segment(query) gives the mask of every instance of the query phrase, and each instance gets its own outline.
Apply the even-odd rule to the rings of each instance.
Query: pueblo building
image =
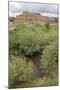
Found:
[[[28,11],[23,11],[23,13],[19,15],[18,15],[15,17],[9,17],[9,22],[14,23],[27,22],[27,21],[30,22],[36,21],[45,22],[54,23],[58,23],[58,18],[55,18],[51,17],[53,18],[48,18],[48,16],[43,16],[39,13],[31,13]]]
[[[48,21],[48,17],[47,16],[43,16],[39,13],[31,13],[28,11],[23,11],[23,13],[19,15],[17,15],[15,19],[17,22],[20,21],[18,22],[22,21],[20,22],[25,21],[46,21],[44,22]]]

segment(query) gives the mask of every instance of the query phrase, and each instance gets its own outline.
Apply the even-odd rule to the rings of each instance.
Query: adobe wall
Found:
[[[38,13],[31,13],[27,11],[23,11],[23,14],[16,16],[16,20],[21,21],[48,21],[48,17],[47,16],[43,16]]]

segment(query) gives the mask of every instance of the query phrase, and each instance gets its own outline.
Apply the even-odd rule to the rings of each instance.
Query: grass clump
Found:
[[[42,53],[42,51],[45,47],[46,45],[50,44],[51,41],[55,40],[56,36],[56,33],[55,35],[51,35],[53,34],[49,31],[50,32],[44,32],[46,31],[43,32],[40,24],[37,25],[37,23],[35,27],[35,24],[32,24],[30,28],[26,27],[26,25],[24,24],[22,25],[18,25],[18,26],[15,32],[13,31],[14,32],[10,32],[9,42],[10,44],[10,51],[14,50],[18,52],[16,53],[23,53],[25,55],[30,55],[31,56],[35,54],[33,53]]]
[[[18,84],[18,85],[22,83],[28,82],[29,80],[33,78],[33,63],[31,61],[27,62],[27,60],[25,58],[23,59],[19,57],[14,56],[10,59],[12,60],[9,60],[9,87],[12,88],[16,87],[16,84]],[[12,61],[12,62],[11,63],[11,61]]]
[[[41,62],[42,62],[44,67],[46,71],[46,73],[45,71],[46,75],[50,76],[48,77],[53,77],[54,79],[54,73],[56,77],[57,73],[57,69],[58,65],[57,67],[58,63],[58,46],[56,42],[56,41],[52,43],[48,46],[47,46],[43,52]]]

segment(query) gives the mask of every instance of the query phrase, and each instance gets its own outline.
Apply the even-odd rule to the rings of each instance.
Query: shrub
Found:
[[[51,32],[49,29],[49,32],[44,32],[46,31],[43,32],[41,28],[39,28],[43,26],[39,24],[36,25],[34,22],[34,25],[33,23],[29,29],[26,25],[25,27],[25,24],[19,25],[18,26],[15,32],[10,32],[9,39],[9,44],[10,46],[9,47],[12,54],[12,51],[14,51],[14,53],[17,52],[17,54],[22,54],[31,56],[35,54],[40,53],[40,55],[45,47],[46,46],[50,44],[51,42],[55,41],[55,40],[57,36],[56,32],[55,34],[56,31],[52,32],[54,31]],[[45,28],[43,25],[44,29],[45,29]]]
[[[25,55],[30,55],[30,56],[34,54],[35,53],[36,53],[40,52],[41,54],[41,51],[45,46],[47,44],[45,39],[44,38],[44,37],[41,32],[41,34],[39,33],[40,34],[27,30],[29,31],[25,30],[26,31],[16,31],[15,35],[14,32],[10,33],[11,34],[9,38],[9,44],[10,46],[9,47],[11,52],[14,51],[14,52],[17,51],[19,55],[21,53]],[[42,39],[42,35],[43,37],[43,38]]]
[[[48,23],[46,23],[45,26],[48,31],[50,28],[50,24]]]
[[[58,58],[58,53],[57,42],[56,41],[47,46],[43,52],[41,61],[46,71],[46,74],[51,75],[49,76],[53,75],[53,72],[56,72],[57,68]]]
[[[33,64],[30,60],[28,63],[24,57],[24,59],[17,57],[13,56],[11,59],[10,61],[9,59],[9,87],[11,88],[15,87],[20,84],[26,82],[27,82],[31,79],[33,78]],[[11,61],[12,59],[12,63]]]

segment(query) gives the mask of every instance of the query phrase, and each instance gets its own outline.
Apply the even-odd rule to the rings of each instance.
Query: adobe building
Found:
[[[15,20],[18,22],[22,21],[20,22],[25,21],[46,21],[44,22],[48,21],[48,17],[47,16],[43,16],[39,13],[31,13],[27,11],[23,11],[23,13],[19,15],[17,15]]]

